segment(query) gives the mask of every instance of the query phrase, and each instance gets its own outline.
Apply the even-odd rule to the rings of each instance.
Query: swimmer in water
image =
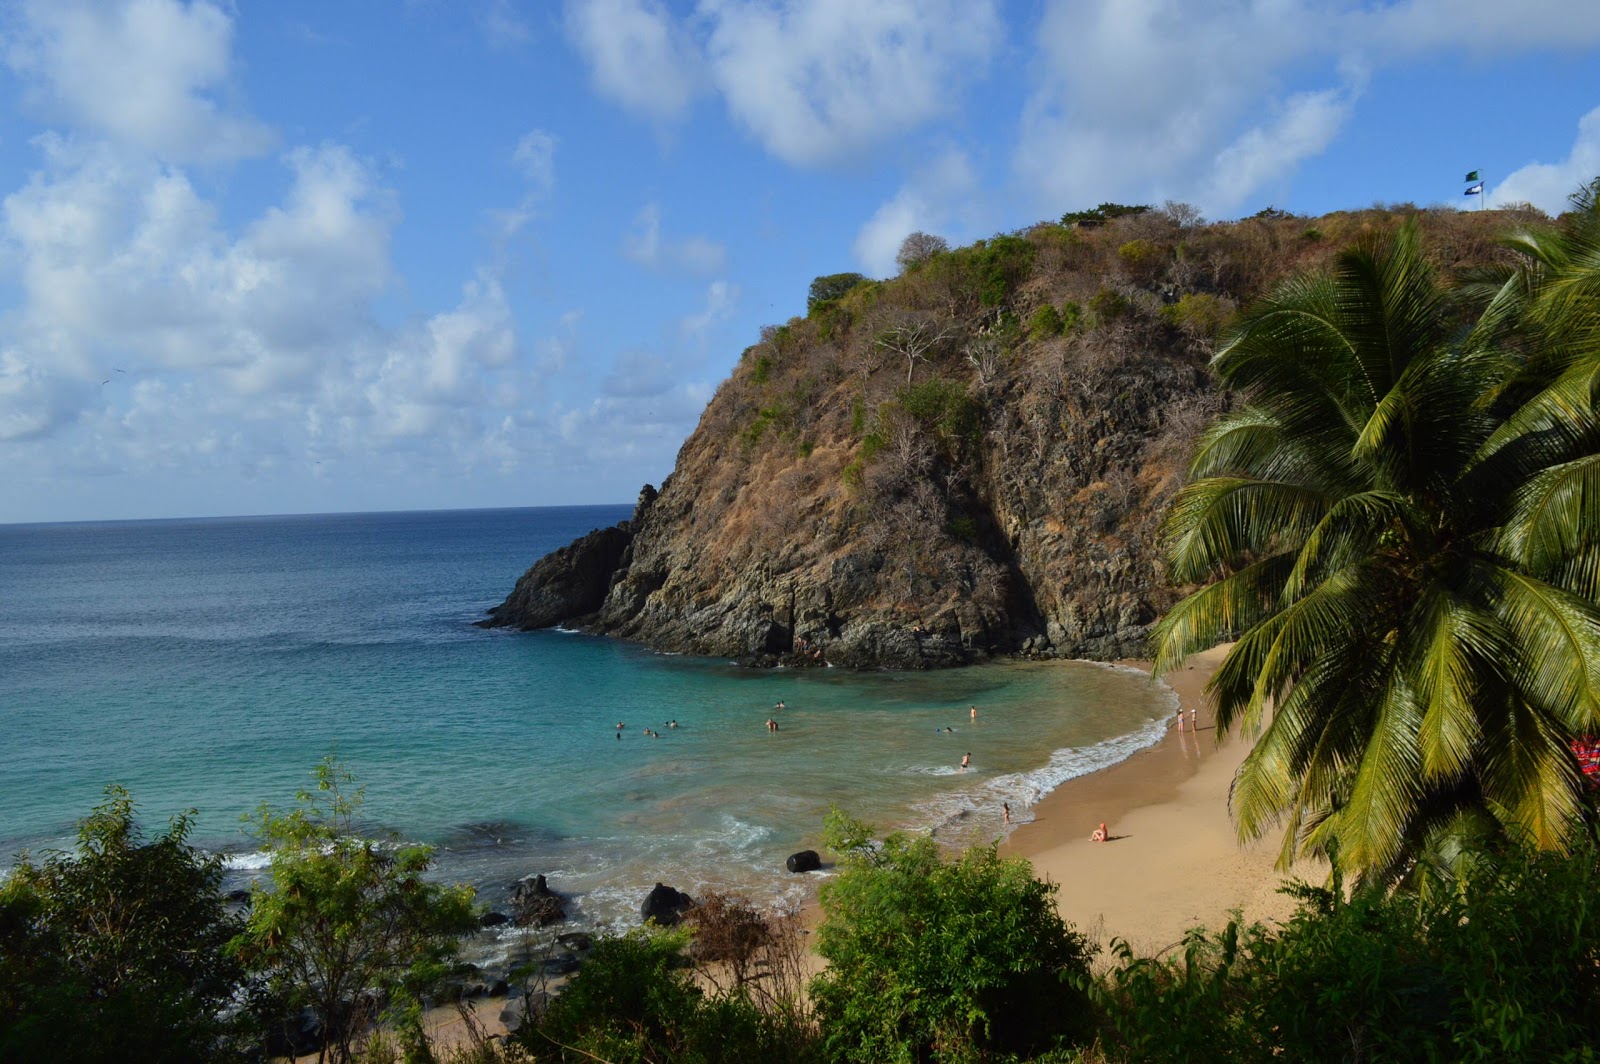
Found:
[[[963,755],[961,763],[961,768],[966,769],[970,767],[970,762],[971,756],[969,751]]]

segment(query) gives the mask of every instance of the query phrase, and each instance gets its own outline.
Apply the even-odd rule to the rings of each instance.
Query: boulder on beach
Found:
[[[563,899],[548,887],[545,876],[541,874],[523,878],[513,886],[510,897],[513,910],[512,921],[518,926],[542,927],[565,918],[565,904]]]
[[[802,873],[821,869],[821,862],[819,854],[813,850],[803,850],[789,856],[786,861],[786,867],[790,873]]]
[[[654,921],[661,926],[671,926],[676,924],[687,910],[693,907],[695,901],[688,895],[658,882],[642,903],[641,910],[642,919],[646,922]]]

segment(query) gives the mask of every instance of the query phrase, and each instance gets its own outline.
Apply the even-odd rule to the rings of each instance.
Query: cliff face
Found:
[[[760,662],[805,658],[852,666],[931,667],[968,663],[994,654],[1111,658],[1141,655],[1150,625],[1180,594],[1163,580],[1158,524],[1203,424],[1231,401],[1214,390],[1205,367],[1212,342],[1238,307],[1293,270],[1316,265],[1363,231],[1394,225],[1400,212],[1376,210],[1310,220],[1278,216],[1200,227],[1168,212],[1152,212],[1089,230],[1047,225],[931,257],[892,282],[867,282],[762,335],[712,400],[659,493],[646,486],[632,520],[592,534],[535,564],[484,624],[533,628],[562,622],[668,649]],[[1491,240],[1511,219],[1422,211],[1424,229],[1442,267],[1488,261],[1496,255]]]

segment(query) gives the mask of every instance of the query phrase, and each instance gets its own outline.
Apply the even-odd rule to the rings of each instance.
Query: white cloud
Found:
[[[491,45],[501,48],[511,48],[525,45],[533,39],[533,31],[511,0],[488,0],[478,17],[481,29]]]
[[[101,133],[118,144],[148,151],[172,161],[218,161],[260,154],[270,148],[273,134],[253,118],[231,112],[217,94],[229,87],[233,21],[223,9],[205,0],[185,4],[172,0],[132,0],[116,4],[85,0],[23,0],[18,31],[5,42],[5,61],[28,84],[30,103],[49,115]]]
[[[1490,203],[1495,206],[1524,202],[1530,203],[1554,217],[1568,208],[1568,197],[1582,185],[1600,176],[1600,106],[1586,113],[1579,121],[1577,135],[1567,159],[1558,163],[1530,163],[1515,171],[1488,191]]]
[[[773,154],[791,163],[818,164],[848,157],[951,111],[959,88],[982,72],[1004,34],[993,0],[816,0],[806,3],[759,0],[702,0],[699,13],[713,25],[706,47],[713,75],[733,116]]]
[[[1300,163],[1323,152],[1348,121],[1371,69],[1459,51],[1481,58],[1521,54],[1536,49],[1577,50],[1600,44],[1600,5],[1560,0],[1508,4],[1495,0],[1431,0],[1355,5],[1338,0],[1233,0],[1204,4],[1179,0],[1051,0],[1039,24],[1033,90],[1024,109],[1014,166],[1040,207],[1053,211],[1107,200],[1194,200],[1211,213],[1226,212],[1273,183],[1290,178]]]
[[[723,272],[727,262],[727,249],[724,245],[701,235],[692,235],[677,241],[665,240],[661,234],[661,213],[658,203],[646,203],[635,219],[634,230],[624,241],[623,252],[627,258],[649,269],[703,276]]]
[[[554,156],[557,140],[555,136],[543,130],[535,129],[529,131],[520,138],[513,152],[512,160],[519,172],[536,190],[546,194],[553,189],[555,183]]]
[[[958,211],[958,205],[976,191],[977,179],[965,154],[951,150],[918,172],[862,226],[853,244],[853,251],[858,262],[867,273],[885,278],[897,272],[896,256],[906,236],[918,230],[940,234]]]
[[[661,123],[678,119],[688,110],[701,85],[700,58],[692,41],[659,0],[567,0],[566,19],[568,35],[589,64],[596,90],[626,109]]]
[[[1352,107],[1350,94],[1330,89],[1318,92],[1297,94],[1283,104],[1272,122],[1250,129],[1217,154],[1211,170],[1211,183],[1201,198],[1209,210],[1220,211],[1236,208],[1258,189],[1293,172],[1301,162],[1324,151],[1342,127]]]
[[[682,319],[681,326],[684,336],[691,339],[703,339],[712,328],[731,317],[736,307],[740,291],[739,287],[724,280],[715,280],[707,286],[703,310]]]

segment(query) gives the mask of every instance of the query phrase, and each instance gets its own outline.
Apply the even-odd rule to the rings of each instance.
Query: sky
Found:
[[[1600,174],[1600,4],[1590,0],[1366,0],[697,0],[0,0],[0,522],[627,502],[669,473],[679,446],[759,328],[801,314],[812,277],[847,270],[889,277],[903,236],[922,229],[961,244],[1103,202],[1189,202],[1213,220],[1243,217],[1269,206],[1309,215],[1381,202],[1476,207],[1461,178],[1482,170],[1487,206],[1526,201],[1555,214],[1578,184]]]

